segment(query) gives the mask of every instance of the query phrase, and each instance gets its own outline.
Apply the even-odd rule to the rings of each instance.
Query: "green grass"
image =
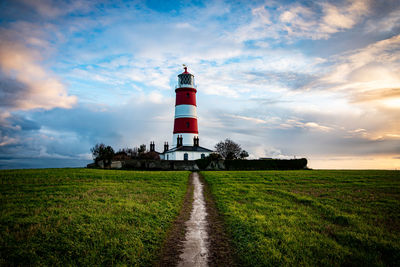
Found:
[[[313,171],[260,171],[202,172],[215,197],[217,206],[224,218],[228,232],[231,236],[240,266],[295,266],[299,265],[310,266],[354,265],[361,266],[398,266],[400,262],[400,171]]]
[[[88,266],[111,265],[148,266],[156,259],[167,230],[178,213],[186,191],[189,172],[152,172],[75,169],[46,169],[42,170],[12,170],[0,171],[0,198],[1,204],[0,227],[0,265],[84,265]]]

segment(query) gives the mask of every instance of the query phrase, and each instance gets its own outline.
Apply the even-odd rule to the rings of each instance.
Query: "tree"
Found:
[[[221,141],[215,145],[215,148],[218,153],[225,159],[229,160],[230,159],[236,159],[240,157],[240,153],[242,152],[241,146],[233,141],[229,139],[225,139],[225,141]]]
[[[140,154],[139,158],[142,159],[158,160],[160,160],[160,157],[158,153],[154,152],[144,152]]]
[[[240,159],[244,159],[249,156],[248,152],[244,150],[242,150],[240,154]]]
[[[147,145],[144,144],[140,145],[140,146],[138,150],[139,155],[140,154],[146,152],[146,146]]]
[[[114,158],[114,160],[126,160],[133,159],[138,157],[138,148],[130,148],[126,147],[128,148],[119,149],[119,151],[115,153]]]
[[[130,159],[130,155],[129,157],[127,153],[125,150],[126,149],[120,149],[119,151],[114,154],[113,159],[114,160],[125,160]]]
[[[90,149],[92,153],[94,159],[96,163],[100,161],[101,160],[103,160],[104,164],[104,166],[109,166],[111,163],[112,158],[113,160],[114,154],[114,149],[110,146],[106,146],[105,144],[101,143],[102,144],[97,144],[92,148]]]
[[[214,160],[213,161],[222,159],[222,156],[218,153],[212,153],[210,154],[206,157],[206,158],[210,160]]]

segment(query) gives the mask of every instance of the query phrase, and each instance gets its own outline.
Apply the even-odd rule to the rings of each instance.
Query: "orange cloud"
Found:
[[[355,94],[352,98],[352,102],[364,102],[382,100],[396,98],[400,98],[400,88],[380,88],[382,89],[378,89],[367,91],[368,92],[363,92],[363,94]]]
[[[0,81],[2,85],[0,89],[5,97],[0,104],[1,106],[11,108],[11,110],[27,110],[39,108],[50,109],[58,107],[65,108],[71,108],[77,101],[77,97],[68,95],[67,90],[61,81],[53,74],[40,65],[40,57],[37,51],[29,48],[24,45],[14,41],[4,40],[0,40],[0,71],[1,69]]]
[[[395,155],[377,155],[361,156],[353,157],[349,156],[319,157],[312,157],[308,159],[308,166],[315,169],[392,169],[400,170],[400,159],[399,155],[393,154]]]

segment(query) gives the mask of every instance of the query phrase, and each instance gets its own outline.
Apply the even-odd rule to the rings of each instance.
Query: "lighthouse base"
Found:
[[[188,133],[175,133],[177,134],[173,134],[173,147],[176,147],[177,145],[177,138],[178,136],[182,136],[183,140],[182,146],[193,146],[194,144],[194,137],[198,137],[198,134]]]
[[[172,149],[160,154],[160,159],[165,160],[195,160],[204,158],[211,154],[213,151],[202,147],[196,146],[179,146],[181,147],[176,147],[172,148]]]

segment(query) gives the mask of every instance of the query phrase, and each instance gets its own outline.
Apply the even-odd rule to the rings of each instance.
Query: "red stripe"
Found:
[[[176,94],[176,105],[180,105],[185,104],[192,105],[196,106],[196,94],[197,90],[193,88],[178,88],[175,90]]]
[[[175,92],[186,91],[193,91],[195,93],[198,91],[194,88],[186,87],[180,87],[178,88],[177,89],[176,87]]]
[[[174,125],[174,132],[172,133],[191,133],[198,134],[198,130],[197,119],[195,118],[175,118]]]

